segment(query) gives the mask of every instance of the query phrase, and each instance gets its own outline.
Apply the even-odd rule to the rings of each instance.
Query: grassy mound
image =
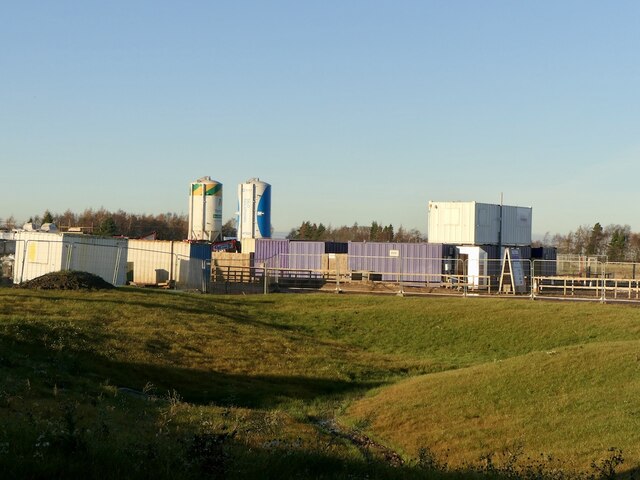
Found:
[[[610,448],[622,449],[627,463],[640,465],[640,340],[585,345],[535,353],[458,370],[417,377],[386,387],[352,405],[346,413],[351,422],[362,426],[376,437],[415,457],[425,446],[441,461],[459,467],[493,455],[502,456],[501,461],[513,461],[517,454],[521,459],[545,457],[565,459],[565,466],[581,471],[587,470],[591,463]]]
[[[98,290],[111,289],[116,288],[111,284],[98,276],[88,272],[76,271],[60,271],[46,274],[26,282],[20,283],[19,288],[46,290]]]

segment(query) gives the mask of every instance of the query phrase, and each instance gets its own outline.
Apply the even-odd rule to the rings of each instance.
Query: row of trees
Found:
[[[632,232],[629,225],[624,225],[613,224],[603,227],[599,222],[591,226],[583,225],[565,235],[557,234],[550,238],[548,234],[542,243],[546,245],[555,246],[560,254],[578,254],[590,256],[606,256],[609,261],[640,261],[640,234]]]
[[[88,209],[79,214],[68,210],[62,214],[54,214],[47,210],[42,216],[38,215],[29,219],[27,223],[33,223],[39,226],[45,223],[54,223],[62,232],[71,228],[79,229],[85,233],[103,236],[122,236],[130,238],[139,238],[154,234],[158,239],[167,240],[182,240],[188,237],[188,216],[174,213],[148,214],[132,214],[120,210],[113,213],[103,208],[98,210]],[[234,237],[236,232],[234,220],[230,220],[223,225],[223,236]],[[18,226],[12,216],[4,221],[6,228],[12,229]]]
[[[351,226],[343,226],[336,228],[319,224],[304,221],[299,227],[291,230],[287,237],[288,239],[297,240],[336,241],[336,242],[357,241],[400,242],[408,242],[413,243],[426,241],[426,239],[417,229],[405,230],[402,226],[395,232],[393,225],[383,226],[375,221],[369,226],[361,226],[356,223]]]

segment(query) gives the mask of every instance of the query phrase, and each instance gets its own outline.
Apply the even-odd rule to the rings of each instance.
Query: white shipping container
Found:
[[[430,243],[481,245],[496,245],[500,244],[510,246],[530,245],[532,236],[532,207],[503,206],[472,201],[468,202],[436,202],[430,201],[428,207],[428,239]]]
[[[66,270],[84,271],[97,275],[116,286],[125,285],[126,279],[127,239],[104,238],[84,235],[30,231],[16,232],[16,248],[13,283],[18,284],[49,273]]]

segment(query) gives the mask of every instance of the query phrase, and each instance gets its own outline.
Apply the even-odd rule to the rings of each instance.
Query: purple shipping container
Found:
[[[390,251],[397,250],[397,244],[393,243],[365,242],[349,242],[348,260],[349,264],[349,269],[353,272],[369,272],[369,278],[375,280],[384,280],[391,276],[396,272],[400,272],[399,257],[390,257]],[[397,281],[397,274],[395,276]]]
[[[440,283],[444,267],[445,259],[455,256],[455,250],[452,246],[443,244],[417,243],[387,243],[349,242],[349,267],[352,272],[370,272],[369,278],[393,282],[399,281],[411,283]]]
[[[431,243],[405,243],[400,245],[400,254],[402,261],[402,282],[431,283],[440,283],[442,279],[441,275],[444,270],[444,263],[446,258],[453,258],[455,255],[455,249],[450,245]]]
[[[322,267],[322,257],[325,251],[325,243],[318,241],[291,241],[289,245],[288,264],[290,269],[316,271],[309,274],[311,278],[323,277],[319,271]]]
[[[289,261],[289,240],[283,239],[255,239],[255,250],[253,264],[254,267],[260,267],[263,263],[267,263],[267,267],[272,268],[288,268],[289,266],[288,259]]]

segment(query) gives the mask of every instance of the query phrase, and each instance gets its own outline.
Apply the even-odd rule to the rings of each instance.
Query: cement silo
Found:
[[[238,206],[237,229],[237,235],[240,240],[248,238],[271,238],[271,185],[259,180],[258,178],[253,178],[238,186]]]
[[[191,183],[189,197],[189,226],[188,239],[202,241],[215,241],[221,238],[222,228],[222,184],[207,176],[199,179]]]

